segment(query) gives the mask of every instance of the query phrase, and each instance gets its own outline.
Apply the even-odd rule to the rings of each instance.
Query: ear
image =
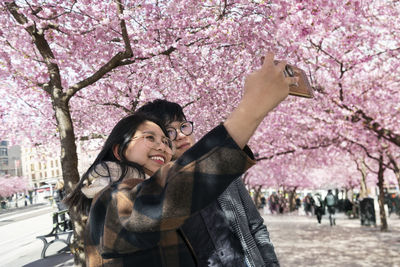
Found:
[[[121,161],[121,159],[118,152],[119,148],[119,144],[115,145],[113,147],[113,153],[116,158],[120,161]]]

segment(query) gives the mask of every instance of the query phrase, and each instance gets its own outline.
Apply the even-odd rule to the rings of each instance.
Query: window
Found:
[[[52,169],[53,167],[53,160],[51,160],[50,165]]]
[[[51,171],[52,177],[54,177],[54,170]]]
[[[59,170],[57,168],[56,173],[56,175],[59,176],[60,174]]]
[[[8,154],[8,149],[6,148],[0,148],[0,156],[7,156]]]
[[[38,165],[38,169],[41,170],[41,163],[39,161]]]
[[[36,180],[36,178],[35,174],[32,174],[31,176],[32,180]]]
[[[31,171],[34,171],[35,169],[33,162],[31,165]]]
[[[6,141],[1,141],[0,145],[3,146],[8,146],[8,142]]]

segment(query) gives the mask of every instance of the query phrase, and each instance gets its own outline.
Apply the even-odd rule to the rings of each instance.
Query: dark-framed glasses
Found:
[[[177,130],[179,129],[180,132],[186,136],[188,136],[193,133],[193,122],[191,121],[185,121],[181,123],[178,129],[177,129],[173,127],[167,127],[167,132],[170,140],[174,141],[175,140],[176,140],[178,134]]]
[[[164,148],[165,148],[165,152],[172,155],[174,152],[174,147],[173,143],[169,138],[164,136],[160,136],[150,133],[144,133],[142,134],[131,138],[131,141],[136,139],[143,138],[145,146],[149,148],[156,149],[158,148],[161,143]]]

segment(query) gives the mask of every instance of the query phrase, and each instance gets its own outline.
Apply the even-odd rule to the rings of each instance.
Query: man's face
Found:
[[[167,130],[168,132],[176,130],[176,137],[173,141],[176,148],[175,155],[174,153],[173,159],[177,159],[178,158],[187,150],[194,145],[195,141],[195,139],[192,130],[192,124],[186,121],[174,121],[167,126]],[[187,132],[185,133],[192,132],[188,135],[184,134],[185,132]]]

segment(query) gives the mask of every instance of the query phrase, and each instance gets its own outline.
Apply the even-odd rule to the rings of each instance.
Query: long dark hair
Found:
[[[140,125],[146,121],[150,121],[156,123],[162,130],[167,137],[168,135],[164,126],[160,121],[160,120],[150,114],[139,112],[134,113],[134,114],[127,116],[122,119],[115,125],[98,155],[92,164],[84,174],[74,189],[63,202],[70,207],[75,206],[77,210],[88,215],[92,199],[87,198],[81,191],[85,181],[87,180],[90,174],[94,172],[101,176],[100,174],[96,172],[96,166],[100,165],[109,171],[106,162],[117,162],[121,169],[121,175],[118,180],[121,180],[126,174],[128,170],[128,166],[136,169],[143,179],[145,176],[143,168],[139,164],[127,160],[124,154],[127,147],[132,137],[135,133]],[[115,145],[119,146],[117,153],[120,159],[116,158],[113,152]]]

